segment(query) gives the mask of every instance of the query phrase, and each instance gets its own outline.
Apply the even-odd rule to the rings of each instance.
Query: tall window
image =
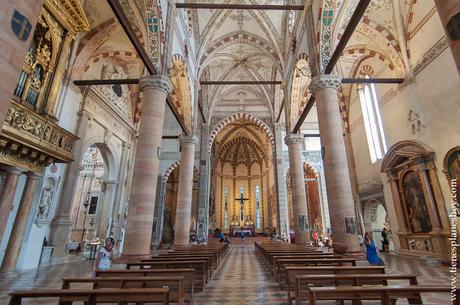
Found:
[[[362,88],[359,89],[359,94],[361,106],[369,150],[372,164],[378,160],[382,159],[387,151],[387,146],[384,133],[383,125],[380,113],[378,97],[376,91],[375,86],[372,82],[371,84],[364,84]],[[367,74],[364,78],[370,78]]]
[[[244,209],[243,204],[240,204],[240,221],[244,221]],[[240,197],[243,198],[244,196],[244,188],[242,185],[240,188]]]
[[[224,194],[224,228],[228,228],[228,187],[225,187]]]
[[[255,189],[256,207],[256,228],[260,228],[261,227],[260,202],[260,189],[258,184]]]

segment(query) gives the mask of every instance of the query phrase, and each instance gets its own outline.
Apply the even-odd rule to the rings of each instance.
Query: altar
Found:
[[[235,236],[239,236],[241,233],[241,232],[246,236],[255,236],[255,228],[252,226],[246,226],[242,227],[236,226],[232,226],[231,229],[231,235],[235,237]]]

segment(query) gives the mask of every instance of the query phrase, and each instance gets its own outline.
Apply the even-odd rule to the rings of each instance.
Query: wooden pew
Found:
[[[169,288],[147,288],[145,289],[87,289],[63,290],[59,289],[29,290],[21,290],[10,293],[10,298],[9,305],[20,305],[23,299],[56,298],[57,300],[56,304],[63,305],[69,305],[73,302],[86,302],[85,305],[94,305],[104,303],[153,303],[166,305],[169,304]]]
[[[332,253],[323,253],[319,252],[317,253],[308,253],[310,254],[301,253],[285,255],[278,255],[270,256],[271,261],[268,266],[269,267],[269,271],[273,274],[275,269],[278,264],[278,260],[283,259],[305,259],[326,258],[332,258],[337,259],[343,257],[340,255],[335,255]]]
[[[152,259],[161,258],[171,257],[172,258],[179,258],[186,259],[184,258],[198,259],[202,258],[207,259],[209,259],[212,267],[214,267],[210,270],[214,271],[216,270],[219,264],[217,252],[172,252],[170,253],[160,253],[159,255],[155,256],[151,256]],[[145,260],[147,259],[141,259],[141,261]]]
[[[308,256],[313,258],[317,257],[319,258],[324,257],[341,258],[341,256],[340,255],[336,255],[333,253],[326,253],[318,251],[312,252],[306,252],[300,251],[298,252],[270,252],[267,257],[268,259],[268,264],[272,266],[276,264],[276,259],[289,258],[295,258],[299,257]]]
[[[118,270],[96,271],[95,276],[100,278],[111,277],[143,277],[159,277],[164,276],[168,277],[171,276],[182,276],[184,279],[184,290],[185,292],[184,299],[186,303],[193,304],[193,300],[195,288],[194,277],[195,279],[195,270],[191,268],[187,268],[183,269],[152,269],[130,270]]]
[[[279,259],[275,270],[275,274],[277,274],[277,279],[280,284],[284,280],[286,272],[285,271],[286,266],[318,266],[322,265],[331,266],[344,266],[349,264],[352,266],[356,266],[356,259],[352,258],[341,258],[337,259],[329,258],[320,258],[316,259]]]
[[[98,289],[115,288],[121,289],[134,288],[169,288],[169,300],[180,305],[184,305],[185,301],[185,293],[184,276],[158,276],[154,277],[107,277],[85,278],[63,278],[61,289],[71,289],[71,285],[76,283],[80,284],[84,283],[92,285],[88,288]],[[77,287],[80,289],[83,287]]]
[[[279,283],[283,289],[283,284],[287,284],[288,291],[295,291],[296,279],[296,275],[311,275],[334,274],[338,275],[341,274],[385,274],[385,266],[316,266],[312,267],[298,266],[285,266],[286,274],[286,283]]]
[[[198,286],[204,290],[208,281],[208,276],[209,274],[207,260],[184,260],[182,261],[168,261],[138,262],[127,262],[126,265],[128,270],[135,268],[143,270],[148,269],[164,269],[187,268],[191,268],[195,269],[195,281],[200,284]]]
[[[409,285],[418,285],[417,279],[417,275],[401,274],[343,274],[339,275],[331,274],[329,275],[299,275],[295,276],[296,282],[294,294],[293,296],[290,289],[288,289],[288,301],[291,305],[293,299],[296,299],[296,305],[300,305],[303,299],[308,299],[308,286],[338,286],[342,285],[349,286],[374,285],[388,285],[388,281],[395,280],[407,280]]]
[[[209,274],[208,275],[209,279],[211,277],[214,270],[214,266],[212,258],[212,256],[200,255],[166,255],[164,256],[153,256],[149,258],[139,260],[142,262],[152,262],[157,261],[161,262],[178,261],[202,260],[206,260],[207,268]]]
[[[407,286],[349,286],[327,287],[309,287],[309,300],[308,305],[316,305],[318,300],[354,300],[354,304],[361,304],[361,300],[381,300],[381,305],[393,305],[392,299],[404,298],[408,299],[409,304],[422,304],[420,298],[420,293],[449,293],[449,297],[451,292],[451,287],[445,286],[424,286],[426,285],[416,286],[411,285]]]

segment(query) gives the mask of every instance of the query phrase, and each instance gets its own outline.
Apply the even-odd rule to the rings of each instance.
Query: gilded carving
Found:
[[[13,100],[7,113],[0,138],[0,161],[4,163],[25,167],[34,170],[39,170],[42,166],[46,166],[50,162],[69,162],[73,161],[73,147],[78,138],[74,135],[60,127],[53,122],[41,116],[30,109],[14,101]]]

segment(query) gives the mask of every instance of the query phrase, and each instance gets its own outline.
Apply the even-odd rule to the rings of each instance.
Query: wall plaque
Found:
[[[355,221],[353,217],[346,217],[344,218],[345,222],[345,225],[346,233],[349,234],[355,235],[356,233],[356,226]]]

